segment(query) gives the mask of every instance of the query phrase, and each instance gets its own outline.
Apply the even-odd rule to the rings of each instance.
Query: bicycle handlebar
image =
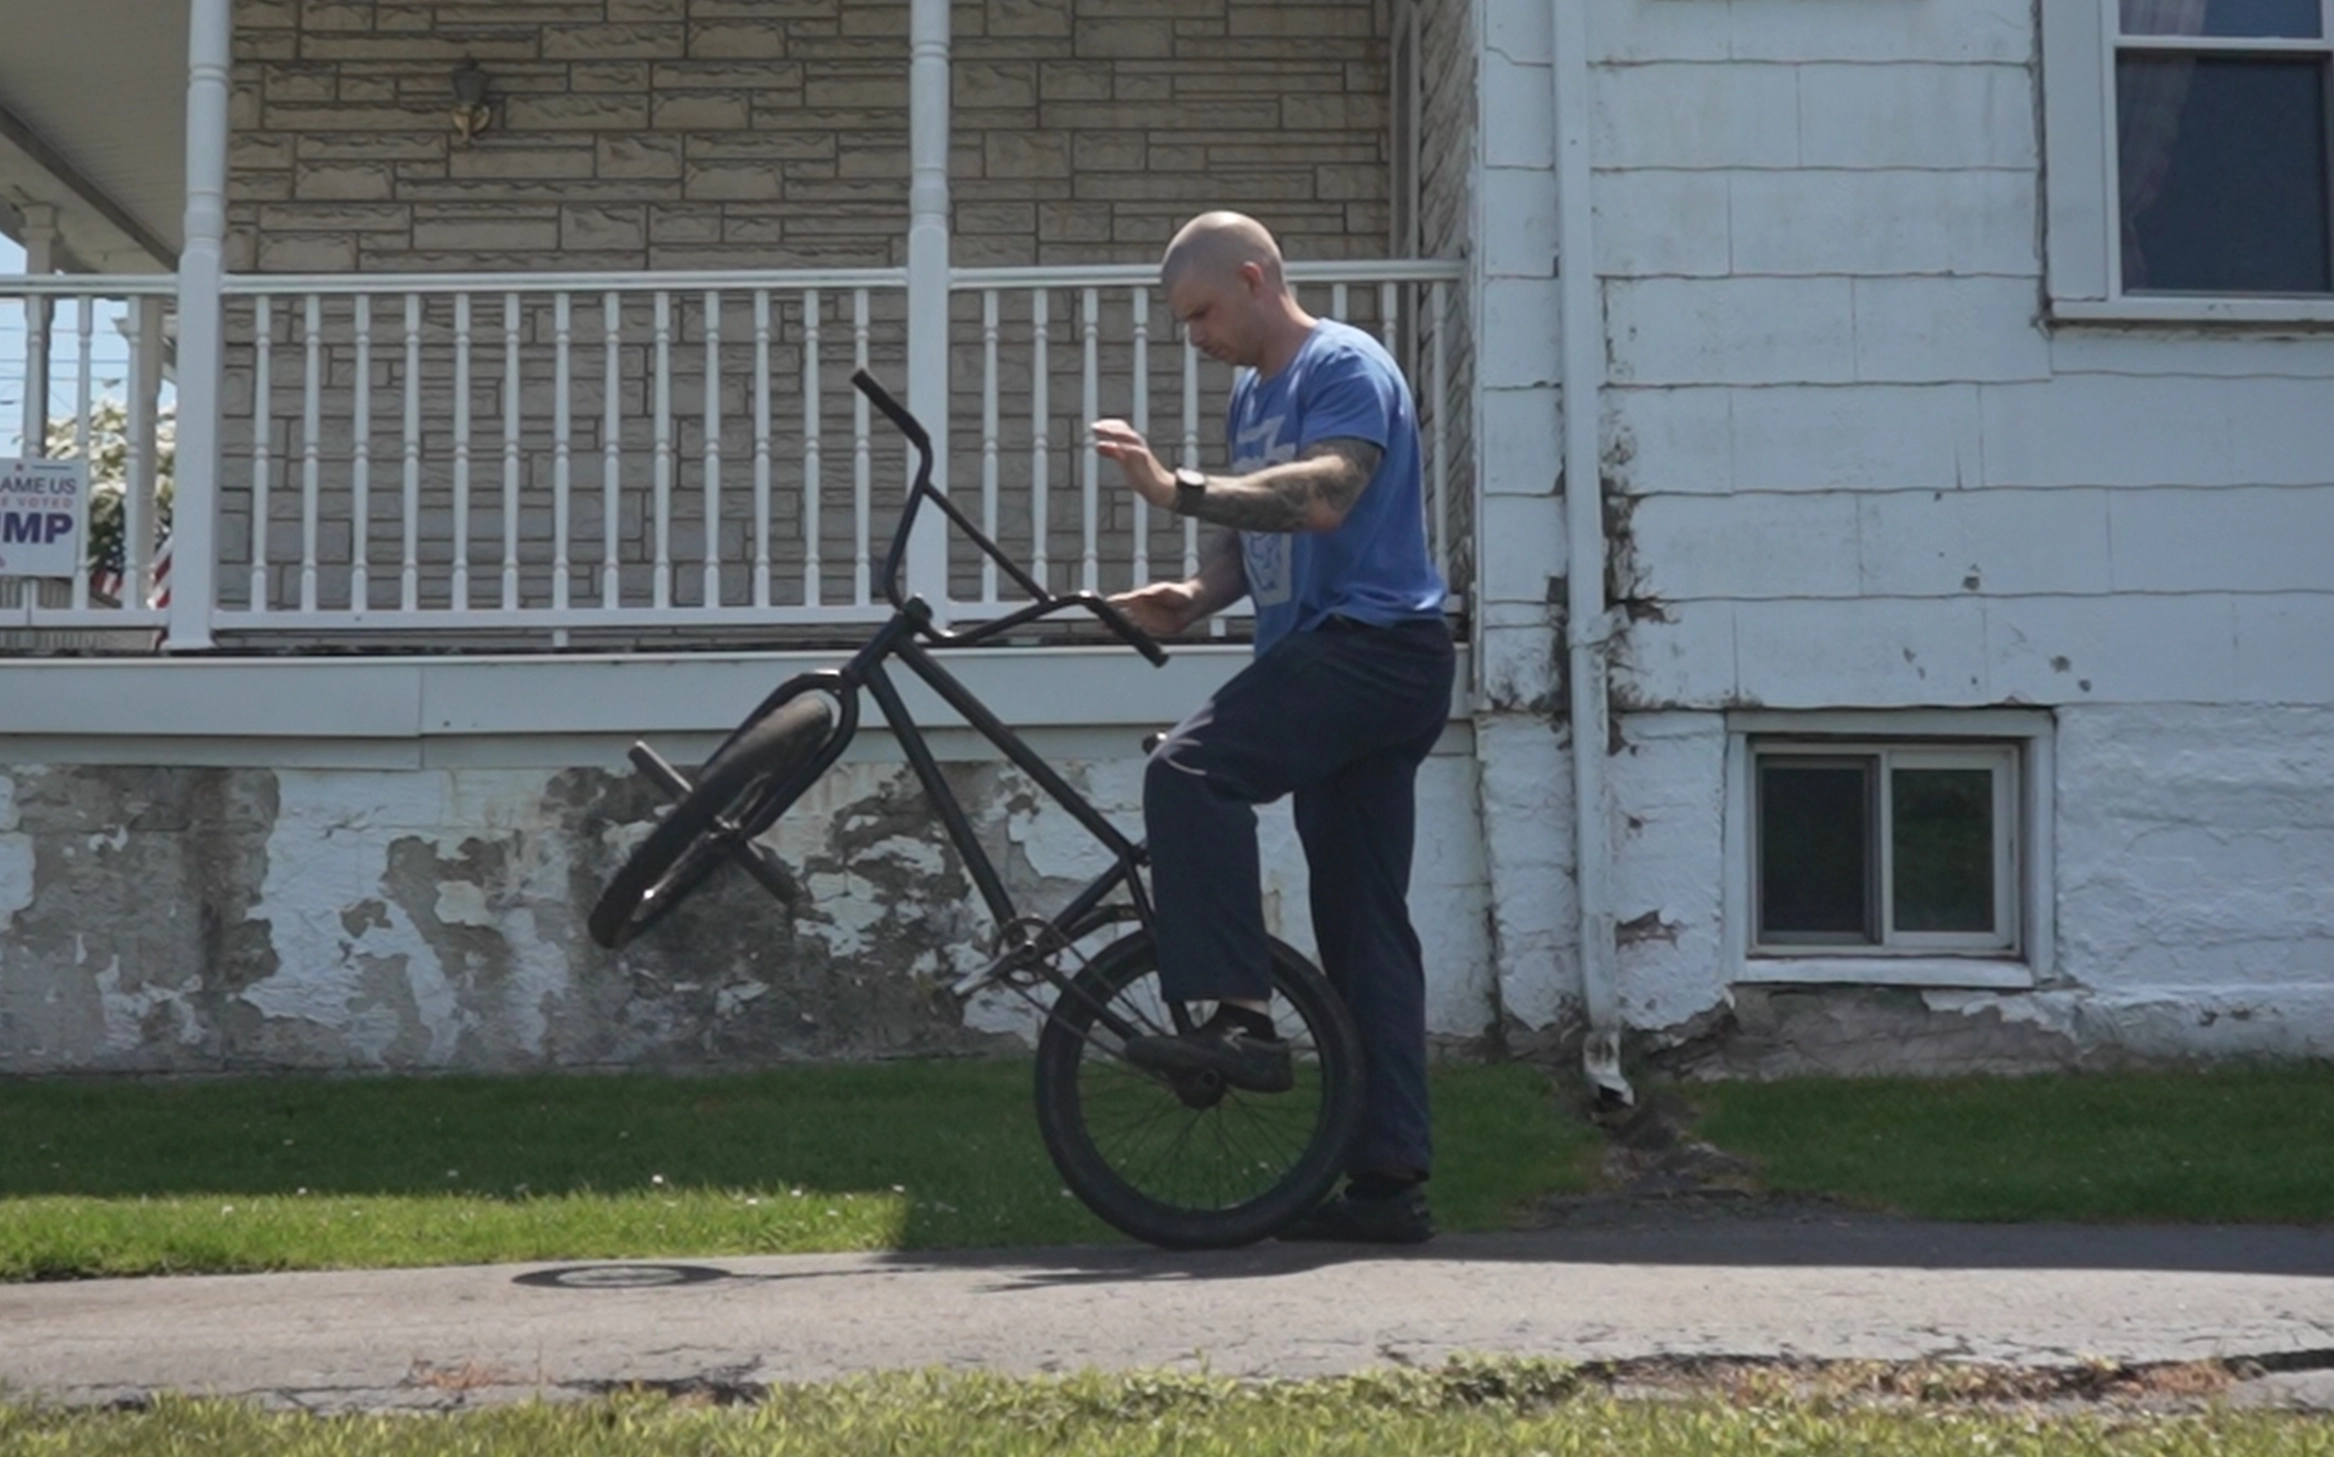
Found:
[[[906,505],[883,565],[882,588],[894,610],[906,610],[898,578],[917,511],[927,497],[1044,607],[1073,604],[1089,608],[1106,627],[1155,665],[1165,665],[1168,655],[1157,639],[1136,625],[1104,597],[1083,591],[1065,596],[1053,593],[1028,575],[931,483],[934,453],[929,434],[917,418],[863,368],[852,374],[851,383],[904,434],[917,451],[918,465]],[[926,634],[941,642],[960,640],[958,635],[925,625]]]
[[[858,369],[852,376],[852,383],[916,446],[920,459],[917,481],[919,485],[929,484],[932,449],[929,435],[920,422],[865,369]]]
[[[1133,623],[1121,610],[1104,598],[1097,596],[1092,599],[1092,609],[1111,630],[1134,647],[1155,666],[1163,666],[1167,661],[1168,656],[1164,648],[1153,635]]]

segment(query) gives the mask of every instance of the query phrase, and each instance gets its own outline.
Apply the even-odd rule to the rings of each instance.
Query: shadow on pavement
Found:
[[[998,1293],[1079,1285],[1267,1279],[1359,1262],[1508,1262],[1536,1264],[1977,1270],[2065,1270],[2235,1274],[2334,1279],[2334,1227],[1989,1225],[1927,1223],[1848,1213],[1761,1215],[1743,1211],[1727,1217],[1653,1215],[1640,1222],[1482,1234],[1453,1234],[1413,1247],[1264,1243],[1228,1251],[1169,1251],[1129,1245],[887,1252],[874,1257],[873,1273],[936,1269],[994,1271]],[[634,1289],[722,1280],[757,1281],[866,1276],[870,1266],[771,1272],[726,1270],[717,1265],[620,1264],[562,1266],[517,1277],[520,1284],[570,1289]]]

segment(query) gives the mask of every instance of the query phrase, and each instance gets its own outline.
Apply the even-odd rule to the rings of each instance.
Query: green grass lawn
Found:
[[[167,1084],[87,1081],[0,1082],[0,1278],[1061,1243],[1120,1239],[1065,1191],[1036,1134],[1026,1062],[967,1060],[792,1068],[725,1076],[558,1076],[420,1079],[255,1079]],[[1547,1075],[1528,1066],[1438,1065],[1433,1079],[1439,1135],[1446,1154],[1433,1186],[1439,1218],[1450,1229],[1498,1228],[1534,1196],[1585,1187],[1594,1163],[1594,1136],[1560,1112]]]
[[[737,1075],[235,1080],[168,1084],[73,1080],[0,1082],[0,1278],[1063,1243],[1119,1239],[1064,1190],[1036,1138],[1025,1062],[971,1060],[789,1068]],[[1666,1089],[1691,1106],[1696,1134],[1755,1163],[1764,1188],[1942,1219],[2334,1223],[2334,1065],[2217,1071],[1941,1080],[1800,1080]],[[1576,1089],[1531,1066],[1440,1064],[1433,1075],[1441,1163],[1432,1190],[1440,1222],[1452,1231],[1506,1227],[1543,1198],[1592,1188],[1601,1142],[1577,1112]]]
[[[1771,1083],[1698,1083],[1677,1093],[1698,1110],[1697,1132],[1720,1149],[1755,1160],[1765,1187],[1776,1192],[1829,1196],[1930,1219],[2334,1223],[2334,1063],[2188,1071],[1929,1080],[1800,1079]]]
[[[2128,1410],[2072,1415],[1986,1405],[1881,1406],[1851,1400],[1700,1395],[1678,1400],[1625,1402],[1575,1388],[1559,1370],[1534,1363],[1475,1363],[1435,1372],[1393,1372],[1321,1381],[1248,1384],[1202,1377],[1148,1374],[1015,1380],[992,1376],[915,1373],[774,1390],[765,1403],[726,1408],[640,1396],[565,1405],[535,1403],[426,1420],[382,1415],[324,1418],[171,1398],[139,1412],[0,1410],[0,1453],[70,1457],[139,1452],[231,1452],[262,1457],[404,1457],[460,1453],[687,1454],[691,1457],[867,1452],[904,1457],[1066,1457],[1104,1453],[1224,1457],[1538,1454],[1542,1457],[1731,1457],[1780,1452],[1890,1457],[2318,1457],[2334,1449],[2334,1429],[2321,1419],[2216,1411],[2154,1416]]]

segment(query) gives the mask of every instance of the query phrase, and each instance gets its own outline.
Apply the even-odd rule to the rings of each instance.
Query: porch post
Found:
[[[54,300],[46,295],[37,295],[25,299],[26,333],[25,382],[21,455],[30,460],[47,456],[46,431],[49,408]],[[23,209],[25,272],[28,276],[48,276],[55,272],[56,209],[46,204],[27,204]]]
[[[928,430],[934,444],[934,485],[946,490],[948,464],[950,224],[949,186],[951,0],[911,0],[911,215],[907,247],[908,405]],[[946,523],[936,512],[923,513],[909,546],[906,589],[929,602],[940,622],[949,618]]]
[[[177,437],[172,538],[172,594],[166,647],[172,651],[199,651],[212,647],[210,628],[215,595],[218,495],[220,469],[223,350],[223,252],[228,147],[232,19],[231,0],[191,0],[187,110],[186,205],[178,280]]]

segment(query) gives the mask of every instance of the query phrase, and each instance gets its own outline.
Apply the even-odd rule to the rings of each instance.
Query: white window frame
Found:
[[[2334,295],[2127,295],[2122,291],[2115,83],[2117,49],[2135,46],[2120,37],[2120,0],[2043,0],[2042,22],[2048,287],[2052,317],[2065,322],[2334,324]],[[2283,50],[2322,55],[2334,49],[2334,0],[2319,0],[2327,14],[2322,38],[2302,40],[2169,37],[2135,44],[2185,50]]]
[[[2051,977],[2055,961],[2053,818],[2053,720],[2047,712],[2023,710],[1791,711],[1732,712],[1728,718],[1723,921],[1729,981],[1746,984],[1846,984],[2011,990],[2030,988]],[[1757,756],[1762,753],[1805,753],[1813,757],[1873,754],[1884,750],[1897,766],[2003,764],[2009,771],[1996,777],[1996,902],[2008,908],[2011,946],[1979,946],[1951,933],[1892,933],[1893,946],[1753,945],[1757,922],[1756,871]],[[1881,878],[1885,927],[1893,889],[1884,866]]]

